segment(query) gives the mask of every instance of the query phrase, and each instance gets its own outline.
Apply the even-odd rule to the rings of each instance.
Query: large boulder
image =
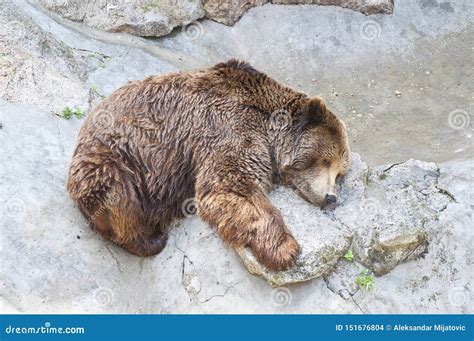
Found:
[[[186,29],[187,25],[192,23],[190,36],[194,36],[195,30],[201,30],[200,25],[194,22],[204,17],[229,26],[234,25],[249,8],[269,3],[278,4],[304,4],[333,5],[351,9],[368,15],[378,13],[393,13],[393,0],[387,0],[290,0],[238,0],[228,1],[206,0],[199,1],[185,0],[116,0],[112,2],[91,0],[30,0],[57,14],[66,19],[81,23],[94,28],[111,32],[122,32],[138,36],[149,37],[157,37],[166,35],[178,26]]]
[[[272,271],[257,262],[249,249],[237,250],[249,272],[263,277],[274,287],[308,280],[316,277],[328,275],[339,260],[350,248],[356,261],[378,275],[386,274],[399,264],[420,257],[427,251],[428,239],[425,223],[437,219],[438,215],[454,199],[444,190],[438,188],[439,170],[437,164],[413,160],[389,166],[370,168],[362,162],[358,154],[352,154],[351,170],[339,186],[340,202],[335,208],[322,210],[309,204],[289,190],[280,188],[271,193],[270,198],[281,211],[285,220],[302,247],[302,251],[294,267],[286,271]]]
[[[143,37],[160,36],[168,34],[176,27],[186,25],[204,16],[204,12],[200,1],[164,0],[119,0],[111,2],[107,1],[85,0],[36,0],[45,8],[58,14],[64,18],[74,21],[83,23],[91,27],[111,32],[123,32]]]
[[[258,263],[251,251],[247,248],[237,250],[245,266],[250,273],[261,276],[267,280],[272,286],[282,286],[287,284],[305,281],[315,277],[319,277],[331,272],[336,263],[350,247],[352,237],[349,231],[344,226],[333,219],[299,197],[291,190],[281,187],[274,190],[270,196],[273,203],[282,213],[294,236],[300,244],[302,250],[295,266],[287,271],[272,271]]]
[[[230,1],[208,0],[203,0],[203,6],[206,13],[206,17],[213,20],[226,25],[231,26],[237,22],[240,18],[249,8],[262,5],[268,2],[268,0],[240,0]]]
[[[391,14],[393,11],[393,0],[326,0],[272,0],[272,4],[307,4],[328,5],[332,5],[350,9],[360,12],[366,15],[370,15],[380,13]]]

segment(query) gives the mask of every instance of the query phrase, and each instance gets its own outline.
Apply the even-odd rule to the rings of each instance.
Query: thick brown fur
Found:
[[[194,72],[169,74],[131,82],[114,92],[91,112],[80,131],[69,174],[68,191],[80,209],[97,231],[134,254],[145,256],[159,253],[166,245],[168,225],[175,219],[183,216],[183,203],[194,196],[200,218],[214,226],[225,241],[234,246],[250,246],[258,259],[271,269],[285,269],[293,264],[299,252],[299,246],[287,228],[279,211],[272,205],[267,196],[275,182],[293,187],[303,198],[323,207],[326,193],[335,194],[335,178],[345,172],[348,162],[347,135],[343,124],[317,97],[311,98],[280,84],[243,62],[231,60],[208,69]]]

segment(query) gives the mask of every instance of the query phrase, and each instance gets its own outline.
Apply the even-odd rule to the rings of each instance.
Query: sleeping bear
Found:
[[[107,97],[89,114],[80,130],[70,167],[67,187],[71,197],[96,231],[133,254],[147,256],[158,254],[166,245],[168,233],[167,228],[172,221],[183,216],[183,203],[193,197],[200,218],[217,229],[221,238],[233,247],[249,246],[258,260],[271,269],[282,270],[293,265],[300,249],[298,244],[286,226],[278,209],[272,205],[267,196],[275,183],[293,188],[304,199],[320,207],[337,202],[336,179],[347,171],[349,160],[349,147],[345,125],[325,105],[319,97],[311,97],[282,85],[244,62],[231,60],[206,69],[192,72],[167,74],[130,82]]]

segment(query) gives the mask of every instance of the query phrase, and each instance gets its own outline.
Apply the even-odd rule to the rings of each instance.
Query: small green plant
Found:
[[[352,262],[353,260],[354,255],[353,254],[352,250],[348,250],[344,256],[344,257],[347,261]]]
[[[70,119],[72,117],[73,113],[72,109],[68,107],[65,107],[62,112],[61,115],[62,117],[66,119]]]
[[[62,111],[60,115],[61,117],[69,120],[73,115],[77,118],[79,119],[83,118],[85,114],[83,110],[79,108],[72,109],[69,107],[65,107]]]
[[[369,269],[365,269],[362,273],[357,276],[355,281],[358,286],[366,290],[369,290],[373,288],[373,282],[374,278],[372,273]]]
[[[76,109],[74,112],[74,116],[75,114],[76,118],[80,119],[84,117],[84,112],[81,110],[83,109],[77,108]]]

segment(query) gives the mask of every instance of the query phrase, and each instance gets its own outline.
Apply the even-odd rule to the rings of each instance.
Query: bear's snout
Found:
[[[329,205],[335,203],[336,203],[337,199],[337,196],[333,194],[328,194],[330,193],[326,194],[325,199],[326,204]]]

